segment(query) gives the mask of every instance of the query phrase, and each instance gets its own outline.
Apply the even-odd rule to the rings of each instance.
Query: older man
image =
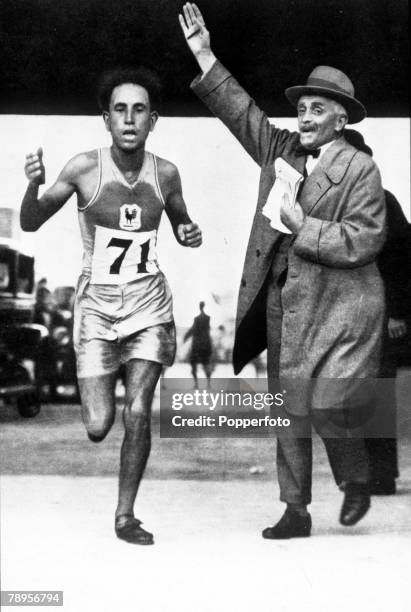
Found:
[[[292,415],[292,430],[278,438],[277,461],[281,498],[288,506],[278,524],[263,530],[263,537],[273,539],[310,536],[312,519],[306,509],[311,500],[311,474],[312,468],[311,423],[323,439],[335,479],[345,494],[339,521],[344,525],[354,525],[369,509],[369,469],[363,438],[352,435],[352,423],[365,401],[361,393],[353,392],[351,382],[377,375],[384,307],[382,282],[374,261],[384,242],[385,226],[384,196],[378,170],[371,158],[347,143],[344,138],[344,125],[361,121],[366,115],[365,107],[355,98],[353,84],[340,70],[325,66],[314,68],[305,85],[287,88],[286,96],[298,112],[298,133],[276,128],[225,68],[216,59],[210,47],[210,37],[197,5],[187,3],[179,18],[188,45],[203,72],[192,84],[194,91],[227,126],[261,168],[258,202],[248,246],[238,304],[236,334],[233,357],[236,374],[253,357],[268,346],[269,382],[279,376],[294,380],[301,392],[286,407]],[[296,203],[282,198],[281,219],[290,232],[286,234],[274,229],[264,207],[275,182],[275,162],[280,157],[305,178]]]

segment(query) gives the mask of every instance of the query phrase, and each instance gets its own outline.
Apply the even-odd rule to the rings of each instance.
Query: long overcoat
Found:
[[[379,362],[384,310],[384,289],[375,261],[385,241],[385,202],[379,171],[371,157],[349,145],[342,136],[331,144],[304,183],[298,199],[306,215],[303,226],[288,251],[288,275],[281,294],[283,312],[277,323],[281,326],[281,342],[278,346],[279,371],[273,374],[292,379],[324,378],[324,379],[376,377]],[[207,74],[194,80],[191,87],[217,117],[221,119],[261,168],[257,206],[249,240],[239,294],[233,359],[235,372],[239,372],[247,362],[267,346],[266,298],[265,293],[268,275],[276,254],[281,233],[271,227],[269,219],[261,212],[275,179],[274,160],[281,157],[303,174],[305,158],[296,156],[295,151],[300,134],[276,128],[226,69],[217,61]],[[314,403],[317,408],[330,407],[320,390]],[[299,407],[294,412],[304,412],[306,408]]]

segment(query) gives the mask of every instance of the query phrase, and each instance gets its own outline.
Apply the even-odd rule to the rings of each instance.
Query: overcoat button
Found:
[[[241,286],[244,287],[246,286],[246,280],[243,278],[241,281]]]
[[[259,257],[260,257],[261,253],[260,249],[256,249],[256,256]]]

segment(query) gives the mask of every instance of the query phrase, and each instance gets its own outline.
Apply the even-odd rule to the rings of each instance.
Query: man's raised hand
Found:
[[[188,45],[193,54],[197,60],[203,72],[207,72],[215,61],[215,57],[211,50],[210,43],[210,36],[205,24],[204,18],[195,3],[186,3],[183,7],[183,14],[179,15],[180,24]]]
[[[45,167],[43,163],[43,151],[41,147],[34,153],[27,154],[24,168],[26,177],[30,182],[35,184],[40,185],[45,183]]]
[[[183,7],[183,15],[179,13],[179,21],[188,45],[195,56],[200,53],[210,48],[210,39],[209,34],[205,26],[205,22],[200,11],[196,5],[192,3],[186,3]]]

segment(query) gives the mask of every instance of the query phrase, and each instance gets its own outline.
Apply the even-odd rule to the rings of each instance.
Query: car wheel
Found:
[[[31,418],[36,416],[39,412],[41,407],[40,400],[38,393],[33,393],[31,394],[23,395],[17,398],[17,408],[20,415],[25,418]]]

